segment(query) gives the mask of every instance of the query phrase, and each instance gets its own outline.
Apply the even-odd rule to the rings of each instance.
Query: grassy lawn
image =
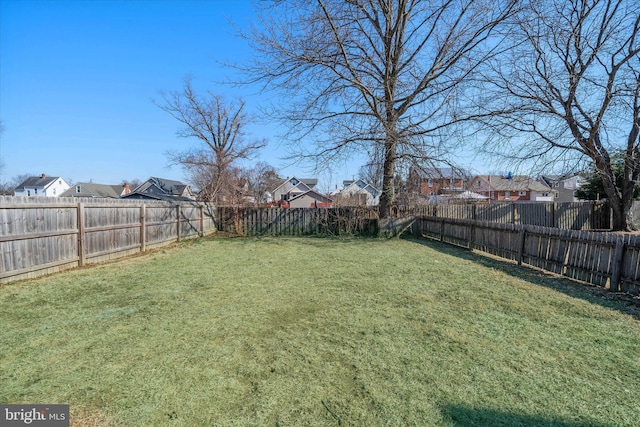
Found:
[[[253,425],[290,426],[465,425],[636,426],[640,417],[640,316],[621,302],[598,297],[583,286],[428,241],[390,240],[342,240],[303,238],[239,238],[189,241],[165,250],[111,264],[0,287],[0,401],[4,403],[70,403],[73,425],[100,426],[164,426]]]

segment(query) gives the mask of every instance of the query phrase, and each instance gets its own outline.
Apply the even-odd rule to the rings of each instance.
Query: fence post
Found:
[[[440,234],[440,240],[441,242],[444,241],[444,236],[445,220],[443,217],[440,221],[441,225]]]
[[[474,250],[475,242],[475,233],[476,229],[475,220],[471,220],[474,222],[471,222],[470,227],[469,247],[469,250],[472,251]]]
[[[624,257],[625,247],[624,239],[619,237],[616,239],[616,243],[614,251],[614,255],[612,261],[612,269],[611,273],[610,286],[609,290],[612,292],[616,292],[620,290],[620,280]]]
[[[204,226],[204,207],[202,204],[199,206],[200,220],[200,236],[203,237],[204,237],[205,233]]]
[[[81,267],[85,265],[86,259],[86,249],[85,230],[85,226],[84,203],[78,203],[77,213],[78,233],[78,246],[79,266]]]
[[[146,204],[143,203],[140,208],[140,243],[141,249],[140,247],[141,252],[145,252],[146,250]]]
[[[180,242],[181,238],[181,223],[180,219],[181,211],[181,207],[179,203],[176,207],[177,227],[177,241]]]
[[[519,242],[518,259],[517,261],[518,265],[522,265],[524,253],[526,236],[526,229],[523,227],[520,231],[519,236],[520,240]]]

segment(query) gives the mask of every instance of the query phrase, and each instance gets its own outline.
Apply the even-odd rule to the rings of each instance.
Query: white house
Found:
[[[335,205],[360,206],[375,206],[379,204],[379,197],[381,192],[376,188],[362,179],[355,180],[347,180],[343,181],[343,188],[340,190],[333,193]]]
[[[14,196],[31,197],[58,197],[71,186],[61,177],[47,177],[44,173],[40,176],[30,177],[23,182],[14,189]]]

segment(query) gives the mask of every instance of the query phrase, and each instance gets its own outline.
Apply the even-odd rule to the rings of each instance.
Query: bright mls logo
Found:
[[[69,405],[40,405],[0,404],[0,427],[21,426],[27,425],[41,427],[69,427]]]

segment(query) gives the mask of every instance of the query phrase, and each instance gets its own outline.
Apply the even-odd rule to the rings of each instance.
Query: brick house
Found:
[[[407,192],[419,194],[423,196],[433,196],[447,194],[454,194],[461,193],[466,190],[468,179],[467,173],[453,168],[431,168],[411,167],[407,181]]]

